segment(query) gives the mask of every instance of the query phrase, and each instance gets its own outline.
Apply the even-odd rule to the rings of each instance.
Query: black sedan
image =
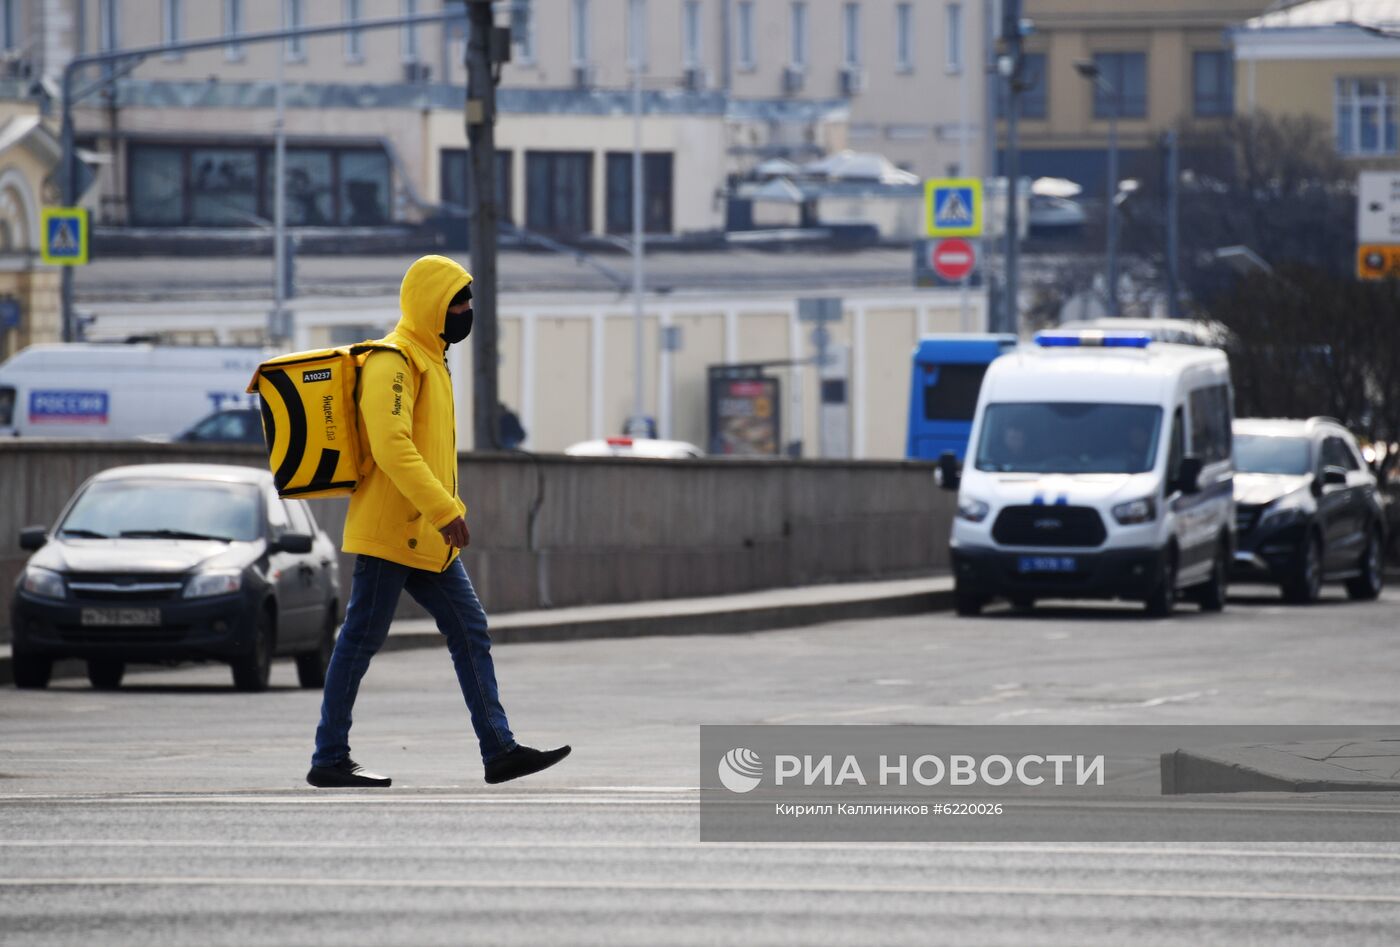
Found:
[[[1351,433],[1327,417],[1303,420],[1269,420],[1241,419],[1234,422],[1235,492],[1237,536],[1234,573],[1238,579],[1275,581],[1291,603],[1315,602],[1325,581],[1343,581],[1351,599],[1375,599],[1382,589],[1386,523],[1374,476],[1366,465]]]
[[[18,579],[12,613],[14,678],[20,688],[42,688],[48,684],[55,659],[86,659],[90,682],[97,688],[118,688],[128,662],[222,661],[231,665],[235,688],[248,692],[266,689],[274,656],[294,656],[301,686],[321,687],[341,615],[335,545],[316,523],[305,501],[279,499],[268,471],[223,465],[161,464],[112,468],[88,480],[67,504],[51,533],[38,526],[22,531],[21,547],[35,552]]]

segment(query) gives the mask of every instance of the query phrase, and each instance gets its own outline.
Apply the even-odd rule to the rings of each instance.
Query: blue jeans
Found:
[[[350,755],[348,737],[352,722],[352,709],[360,683],[371,660],[386,640],[401,591],[405,590],[432,615],[447,642],[484,761],[488,762],[510,751],[516,745],[499,699],[485,612],[459,557],[444,573],[428,572],[362,554],[356,559],[349,605],[326,675],[320,723],[316,735],[312,766],[332,766]]]

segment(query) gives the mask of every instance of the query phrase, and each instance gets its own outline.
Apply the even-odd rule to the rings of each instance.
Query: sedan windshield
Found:
[[[1306,475],[1311,471],[1310,444],[1308,438],[1298,437],[1235,434],[1234,439],[1234,449],[1237,472],[1281,475]]]
[[[228,541],[253,541],[261,535],[257,488],[250,484],[168,479],[138,480],[102,480],[92,484],[79,498],[59,528],[59,534],[86,538],[213,539]]]
[[[1075,403],[1004,403],[988,405],[984,413],[975,468],[995,472],[1132,474],[1151,470],[1155,462],[1162,415],[1160,407],[1145,405]]]

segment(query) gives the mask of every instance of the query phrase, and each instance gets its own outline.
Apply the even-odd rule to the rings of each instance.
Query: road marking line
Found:
[[[679,792],[648,799],[635,794],[577,795],[578,789],[565,790],[559,795],[532,794],[508,795],[416,795],[388,790],[363,790],[336,793],[309,789],[267,794],[179,795],[133,793],[120,796],[48,794],[17,794],[0,796],[0,809],[7,803],[36,803],[52,805],[229,805],[284,806],[340,804],[372,805],[529,806],[614,806],[699,807],[701,793],[706,794],[711,805],[762,806],[784,801],[780,799],[734,799],[719,790],[690,790],[696,797],[681,797]],[[1357,805],[1285,800],[1274,802],[1199,801],[1182,797],[1147,796],[1140,799],[1007,798],[1020,810],[1151,810],[1170,813],[1214,812],[1257,813],[1297,817],[1336,814],[1397,816],[1400,806]],[[830,799],[824,801],[867,801]]]
[[[202,796],[93,798],[71,797],[0,799],[0,802],[34,802],[81,805],[282,805],[287,806],[337,804],[375,805],[432,805],[641,806],[697,806],[699,801],[689,798],[641,798],[635,795],[601,796],[501,796],[417,797],[400,794],[395,796],[380,795],[385,790],[364,790],[375,795],[332,794],[312,791],[295,795],[237,796]]]
[[[459,849],[487,849],[668,850],[672,849],[793,850],[909,852],[924,853],[1120,855],[1157,857],[1250,858],[1324,860],[1400,861],[1400,852],[1373,852],[1184,848],[1150,848],[1146,842],[1140,847],[1106,846],[1095,843],[1062,844],[1038,843],[855,842],[745,842],[570,840],[534,841],[465,840],[456,842],[392,842],[392,849],[450,850]],[[385,843],[377,839],[360,842],[312,839],[282,840],[175,839],[46,839],[38,840],[0,840],[0,848],[93,848],[293,849],[385,850]]]
[[[634,881],[459,879],[350,879],[279,877],[194,877],[183,876],[99,877],[83,878],[0,878],[0,888],[185,887],[355,888],[385,889],[641,891],[678,893],[723,891],[760,894],[799,893],[878,895],[1013,895],[1039,897],[1233,901],[1313,902],[1367,904],[1400,904],[1400,895],[1345,894],[1302,891],[1237,891],[1139,888],[1075,889],[1040,886],[993,885],[899,885],[751,882],[662,882]]]

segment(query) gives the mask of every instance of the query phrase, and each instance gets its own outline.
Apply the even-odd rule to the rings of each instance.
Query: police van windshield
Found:
[[[14,423],[14,412],[16,391],[14,387],[0,386],[0,428],[9,427]]]
[[[990,472],[1131,474],[1149,471],[1154,467],[1163,412],[1160,406],[1082,403],[1000,403],[986,406],[976,459],[976,469]]]
[[[1311,472],[1310,441],[1302,437],[1250,435],[1236,434],[1234,439],[1235,464],[1237,472],[1282,475],[1305,475]]]

